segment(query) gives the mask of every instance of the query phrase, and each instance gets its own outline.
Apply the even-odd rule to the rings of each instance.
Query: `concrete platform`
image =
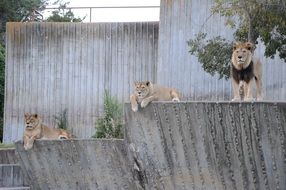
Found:
[[[256,103],[214,102],[182,102],[178,103],[153,103],[135,113],[130,108],[130,104],[125,104],[125,140],[61,140],[54,141],[40,140],[36,141],[34,148],[28,151],[24,150],[22,144],[16,142],[16,149],[19,154],[21,166],[32,184],[31,189],[127,189],[131,190],[142,189],[178,190],[189,189],[205,189],[209,190],[216,189],[238,190],[243,189],[286,189],[286,103],[260,102]]]

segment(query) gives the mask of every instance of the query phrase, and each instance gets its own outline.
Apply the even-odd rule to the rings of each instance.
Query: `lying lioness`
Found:
[[[23,138],[24,147],[26,150],[31,149],[36,138],[37,139],[67,139],[71,138],[71,134],[70,134],[66,131],[62,129],[49,128],[43,124],[42,124],[41,120],[38,115],[39,114],[30,114],[26,113],[24,114],[25,124],[25,128]]]
[[[135,91],[130,96],[130,100],[132,109],[134,112],[138,111],[138,103],[140,103],[142,108],[146,107],[150,102],[155,101],[180,101],[178,92],[175,89],[166,87],[159,86],[155,84],[153,84],[149,81],[144,81],[146,82],[136,82],[134,83]]]

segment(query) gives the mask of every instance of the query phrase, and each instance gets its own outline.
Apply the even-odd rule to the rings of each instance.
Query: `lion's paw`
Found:
[[[133,111],[136,112],[138,111],[138,105],[133,105],[132,108]]]
[[[141,107],[143,108],[147,106],[149,102],[147,100],[143,100],[141,103]]]
[[[247,97],[249,98],[245,98],[244,101],[253,101],[255,100],[251,97]]]
[[[241,101],[239,100],[241,99],[236,97],[231,100],[232,101]]]
[[[172,101],[175,102],[180,102],[179,98],[173,98]]]

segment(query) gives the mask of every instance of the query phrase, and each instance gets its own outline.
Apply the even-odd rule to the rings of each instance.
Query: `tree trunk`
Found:
[[[248,27],[248,41],[252,43],[255,43],[254,34],[254,27],[252,23],[253,23],[252,20],[253,20],[251,16],[249,14]]]

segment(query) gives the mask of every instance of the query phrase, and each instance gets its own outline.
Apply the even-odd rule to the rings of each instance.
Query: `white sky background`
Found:
[[[102,9],[96,8],[97,9],[92,9],[91,22],[128,22],[149,21],[159,21],[159,8],[106,8]],[[127,6],[160,6],[160,0],[67,0],[64,2],[70,2],[67,7],[98,7]],[[85,16],[84,22],[90,22],[90,9],[72,9],[72,12],[76,15],[74,16],[82,18]],[[48,17],[53,10],[48,10],[44,12],[44,17]],[[59,7],[57,6],[47,6],[50,7]]]

